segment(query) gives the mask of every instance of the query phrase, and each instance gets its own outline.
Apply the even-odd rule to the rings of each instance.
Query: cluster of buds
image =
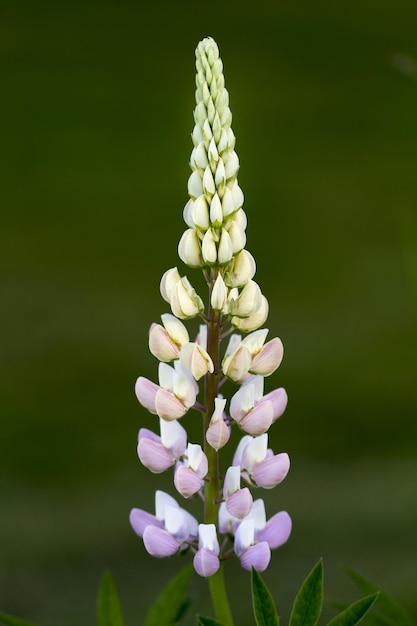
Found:
[[[271,550],[286,542],[291,532],[291,519],[285,511],[278,512],[267,521],[263,499],[252,500],[253,488],[271,489],[283,481],[289,470],[290,462],[287,453],[275,454],[268,446],[268,429],[284,413],[288,397],[282,387],[264,394],[264,379],[275,372],[283,359],[283,345],[279,338],[267,339],[268,329],[261,328],[268,317],[268,302],[255,280],[256,262],[245,247],[247,219],[243,207],[244,197],[237,180],[239,165],[231,123],[228,93],[224,85],[223,68],[216,43],[209,37],[199,43],[196,52],[196,103],[192,136],[194,146],[190,161],[192,172],[188,182],[189,199],[183,213],[187,227],[178,244],[178,255],[189,268],[201,268],[208,286],[208,301],[206,306],[186,276],[182,276],[176,267],[167,270],[161,279],[160,292],[172,311],[161,316],[162,324],[152,324],[149,334],[149,350],[159,361],[159,385],[143,377],[138,378],[135,389],[140,404],[159,418],[159,434],[145,428],[139,430],[138,457],[153,474],[172,470],[175,489],[183,498],[200,497],[204,503],[204,517],[201,524],[166,493],[156,491],[155,515],[133,508],[130,518],[133,529],[143,540],[146,549],[152,556],[165,557],[187,550],[194,552],[194,568],[204,578],[216,574],[223,560],[236,556],[245,569],[265,570],[271,558]],[[184,416],[190,411],[202,414],[205,435],[202,444],[188,441]],[[233,427],[242,433],[231,464],[220,477],[218,453],[229,441]],[[198,317],[202,320],[198,336],[192,342],[183,320]],[[228,403],[219,391],[227,380],[239,386]],[[221,342],[226,338],[225,350]]]

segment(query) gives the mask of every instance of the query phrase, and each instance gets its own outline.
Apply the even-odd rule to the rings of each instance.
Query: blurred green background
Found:
[[[127,624],[138,624],[159,589],[179,567],[181,559],[153,561],[127,523],[131,506],[153,509],[154,489],[164,488],[174,493],[169,476],[152,477],[138,462],[135,449],[138,427],[156,423],[136,401],[132,388],[137,375],[156,377],[156,362],[147,351],[147,328],[167,309],[158,292],[161,273],[177,263],[176,246],[182,232],[194,98],[194,49],[200,39],[211,34],[220,45],[231,102],[248,221],[248,248],[258,261],[257,279],[270,302],[269,332],[282,338],[287,352],[280,370],[268,381],[268,388],[285,385],[290,397],[289,409],[270,434],[274,448],[291,454],[292,469],[285,483],[267,495],[268,514],[287,508],[295,523],[290,543],[275,553],[266,577],[285,617],[299,583],[320,556],[324,556],[328,598],[357,598],[338,566],[345,562],[396,596],[416,614],[417,422],[416,358],[417,338],[417,37],[417,4],[412,0],[392,2],[354,1],[249,2],[87,1],[33,2],[25,0],[0,4],[1,96],[1,288],[0,609],[48,626],[91,626],[95,621],[95,594],[102,571],[110,566],[120,588]],[[232,563],[227,576],[238,624],[251,624],[248,574]],[[192,593],[201,611],[211,613],[205,581],[194,581]],[[190,414],[183,423],[198,437],[199,425]],[[198,285],[197,272],[188,270],[189,278]]]

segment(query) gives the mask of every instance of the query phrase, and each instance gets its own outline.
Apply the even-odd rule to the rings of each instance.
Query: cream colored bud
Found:
[[[225,184],[226,182],[226,174],[223,159],[219,158],[215,174],[215,178],[214,178],[216,186],[216,187],[221,189]]]
[[[208,146],[213,136],[211,128],[209,123],[207,119],[206,119],[204,123],[202,128],[203,138],[205,145]]]
[[[208,372],[212,373],[214,369],[213,363],[209,355],[199,344],[192,342],[183,345],[179,354],[180,361],[183,366],[189,369],[196,381],[205,376]]]
[[[210,197],[214,195],[215,191],[216,191],[215,184],[211,170],[209,166],[207,166],[204,172],[202,184],[204,192],[204,193]]]
[[[222,204],[217,193],[215,193],[211,201],[210,208],[210,221],[213,227],[218,228],[222,226],[223,220]]]
[[[161,314],[161,319],[163,324],[171,339],[181,348],[185,344],[189,342],[189,335],[187,330],[184,324],[178,319],[174,315],[168,314]]]
[[[182,277],[180,281],[176,283],[175,287],[172,293],[171,302],[170,302],[172,311],[175,316],[181,319],[187,319],[195,317],[198,313],[202,311],[204,307],[203,303],[200,297],[198,296],[186,277]]]
[[[203,266],[203,261],[199,239],[195,229],[190,228],[184,232],[178,245],[178,254],[182,261],[187,265],[195,268]]]
[[[226,132],[227,132],[227,134],[228,146],[230,150],[233,150],[235,146],[235,142],[236,142],[235,136],[231,127],[229,127]]]
[[[233,221],[243,230],[245,230],[247,226],[247,217],[245,211],[242,209],[238,209],[235,213],[233,217]]]
[[[226,186],[223,193],[222,202],[222,209],[224,218],[227,218],[235,212],[235,207],[232,193],[229,187]]]
[[[190,228],[194,228],[195,224],[193,220],[192,215],[193,207],[194,203],[192,199],[190,199],[186,204],[183,210],[183,218],[185,222]]]
[[[228,291],[221,274],[218,274],[215,282],[213,288],[211,295],[211,305],[213,309],[218,311],[222,311],[226,303],[227,299]]]
[[[216,110],[212,99],[210,96],[210,98],[207,105],[207,115],[209,122],[213,130],[213,123],[215,115],[216,115]]]
[[[192,220],[199,229],[204,231],[207,230],[210,224],[209,210],[206,198],[204,194],[203,194],[198,197],[195,200],[192,207],[192,213],[191,211]]]
[[[222,128],[220,118],[218,113],[216,112],[213,120],[213,124],[212,126],[214,139],[217,143],[220,139]]]
[[[230,188],[232,192],[235,208],[235,210],[237,210],[243,206],[244,200],[244,196],[242,191],[237,182],[235,179],[230,187]]]
[[[244,317],[248,317],[256,313],[261,305],[262,301],[262,293],[258,284],[254,280],[249,280],[242,290],[238,298],[230,304],[230,312],[233,316]]]
[[[265,296],[262,296],[262,301],[261,305],[256,313],[246,318],[232,317],[231,323],[238,329],[244,332],[249,332],[257,329],[264,324],[267,318],[269,310],[268,302]]]
[[[149,334],[149,348],[151,353],[159,360],[163,362],[169,362],[178,358],[180,351],[178,345],[171,339],[167,330],[158,324],[152,324]]]
[[[191,198],[195,199],[203,193],[203,186],[202,182],[201,177],[197,170],[190,175],[188,182],[188,192]]]
[[[230,262],[233,256],[233,246],[232,241],[228,232],[223,227],[221,234],[218,252],[218,261],[220,265],[224,265]]]
[[[203,141],[203,136],[201,127],[197,124],[194,128],[192,134],[192,140],[195,147],[197,147],[199,143]]]
[[[204,236],[202,243],[202,253],[203,259],[205,264],[210,265],[214,265],[217,260],[217,250],[215,241],[212,229],[208,229]]]
[[[227,300],[224,306],[222,311],[225,316],[229,313],[230,303],[238,298],[239,294],[238,290],[237,288],[233,288],[229,291]]]
[[[251,279],[252,279],[256,272],[256,263],[254,258],[249,251],[244,249],[234,257],[232,266],[224,275],[225,282],[228,287],[240,287],[246,284]]]
[[[239,335],[232,335],[229,342],[222,364],[222,370],[225,375],[235,382],[239,381],[248,373],[251,362],[251,357],[250,353],[245,346],[242,345],[241,338]]]
[[[210,164],[212,167],[216,165],[219,159],[219,156],[214,137],[209,144],[208,153],[208,157]]]
[[[268,333],[268,329],[260,329],[246,336],[242,341],[242,342],[249,351],[253,357],[260,352],[265,342]]]
[[[181,277],[176,267],[168,270],[164,273],[161,279],[160,286],[160,291],[163,299],[169,303],[171,303],[172,294],[174,290],[175,286],[181,279]]]
[[[239,169],[239,161],[238,156],[234,150],[230,154],[225,164],[225,168],[226,178],[228,181],[236,177]]]
[[[226,129],[222,129],[220,139],[218,143],[218,150],[220,154],[221,154],[225,153],[223,152],[228,149],[228,137]]]
[[[239,252],[243,249],[246,243],[246,236],[245,232],[238,223],[235,219],[232,219],[227,227],[228,233],[231,239],[232,247],[233,254],[237,254]]]
[[[208,161],[206,149],[204,145],[204,142],[200,142],[194,152],[194,160],[196,165],[200,170],[204,170],[207,166],[208,165]]]

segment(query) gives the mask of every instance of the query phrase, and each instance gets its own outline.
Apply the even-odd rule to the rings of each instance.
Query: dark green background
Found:
[[[152,560],[126,521],[132,505],[152,509],[155,488],[171,489],[169,476],[153,477],[137,462],[135,444],[138,427],[156,423],[137,403],[132,388],[138,374],[156,378],[156,362],[147,351],[147,327],[168,309],[158,294],[161,273],[177,263],[176,246],[182,232],[194,97],[194,48],[202,37],[211,34],[220,45],[231,102],[248,220],[248,246],[258,263],[257,279],[270,302],[269,329],[282,338],[287,352],[280,370],[268,382],[268,389],[284,384],[290,396],[289,409],[270,434],[276,451],[289,451],[293,467],[285,484],[266,494],[269,515],[285,507],[295,520],[292,539],[275,553],[266,577],[285,616],[298,584],[319,557],[324,555],[329,597],[356,597],[337,565],[345,561],[417,611],[416,529],[417,431],[416,353],[417,341],[417,37],[417,6],[414,1],[270,2],[86,2],[63,0],[56,2],[7,2],[0,8],[1,92],[1,243],[0,610],[21,615],[44,626],[94,625],[96,587],[104,567],[111,567],[120,589],[128,625],[139,624],[155,593],[177,569],[182,559]],[[249,575],[232,563],[227,574],[238,624],[249,624]],[[192,589],[202,611],[210,613],[205,582],[196,581]],[[195,438],[199,434],[198,418],[188,415],[184,422]],[[188,271],[189,278],[199,285],[198,272]]]

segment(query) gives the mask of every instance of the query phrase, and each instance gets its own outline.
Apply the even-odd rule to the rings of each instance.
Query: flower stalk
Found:
[[[231,557],[238,558],[243,568],[264,571],[269,564],[272,549],[284,544],[291,532],[291,520],[286,512],[278,512],[267,523],[263,499],[253,500],[251,488],[272,488],[284,479],[289,469],[289,456],[284,453],[275,454],[267,447],[269,426],[284,413],[287,400],[285,389],[275,389],[264,396],[264,379],[278,369],[283,356],[282,343],[277,337],[265,343],[269,329],[261,329],[268,315],[268,302],[255,280],[256,262],[245,248],[247,219],[243,207],[244,197],[237,180],[239,165],[231,123],[232,117],[217,45],[210,37],[199,42],[196,52],[196,103],[192,136],[194,146],[190,159],[191,173],[188,183],[189,200],[182,213],[187,226],[178,246],[178,253],[185,266],[201,269],[208,286],[208,301],[206,306],[186,276],[182,276],[176,267],[167,270],[161,279],[160,292],[172,311],[161,316],[162,324],[152,324],[148,346],[159,362],[159,385],[142,377],[137,380],[135,388],[139,402],[160,420],[160,436],[145,428],[139,432],[138,454],[142,463],[155,474],[173,469],[175,487],[183,498],[200,497],[204,503],[203,521],[199,523],[168,494],[157,492],[155,515],[139,509],[132,509],[130,520],[134,531],[142,537],[147,551],[158,559],[189,550],[194,553],[193,563],[197,574],[207,578],[217,619],[227,626],[234,626],[226,592],[223,565]],[[187,442],[187,431],[177,423],[179,419],[184,425],[192,408],[202,411],[203,438],[201,443]],[[220,474],[220,449],[228,443],[232,426],[245,433],[234,454],[232,465]],[[192,341],[183,322],[198,316],[203,320],[198,337]],[[239,387],[229,402],[218,393],[226,379]],[[199,401],[200,386],[203,397]]]

